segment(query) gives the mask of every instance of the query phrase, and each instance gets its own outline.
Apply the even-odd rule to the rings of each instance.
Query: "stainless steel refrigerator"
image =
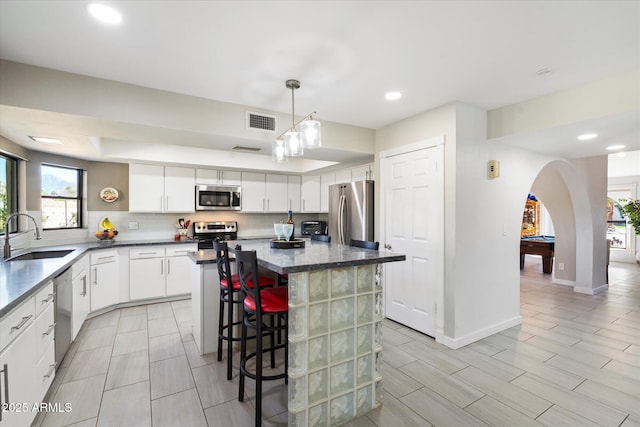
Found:
[[[332,242],[349,245],[351,239],[373,241],[374,237],[374,181],[358,181],[356,182],[337,184],[329,186],[329,208],[328,227]]]

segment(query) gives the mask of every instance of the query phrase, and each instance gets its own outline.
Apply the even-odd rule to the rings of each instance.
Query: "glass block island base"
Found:
[[[365,265],[289,274],[289,366],[288,405],[290,426],[322,426],[337,425],[364,414],[381,403],[382,383],[381,365],[382,361],[381,323],[383,319],[381,269],[378,264]]]

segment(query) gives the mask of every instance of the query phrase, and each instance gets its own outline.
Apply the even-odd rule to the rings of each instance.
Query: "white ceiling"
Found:
[[[453,101],[461,101],[489,110],[640,68],[640,1],[562,1],[232,1],[104,1],[122,12],[124,22],[114,27],[94,21],[86,12],[87,1],[0,0],[0,58],[13,61],[284,113],[290,112],[291,97],[283,82],[289,78],[301,79],[302,87],[296,93],[296,112],[317,111],[317,118],[375,129]],[[591,123],[606,130],[603,140],[588,147],[575,145],[575,128],[548,132],[517,142],[523,146],[570,158],[605,154],[604,143],[620,141],[640,150],[640,116],[631,113],[625,117]],[[397,102],[386,102],[382,96],[389,90],[401,90],[405,96]],[[5,136],[15,134],[11,123],[2,119],[0,129]],[[551,68],[551,74],[538,76],[536,70]],[[541,147],[540,136],[547,142]]]

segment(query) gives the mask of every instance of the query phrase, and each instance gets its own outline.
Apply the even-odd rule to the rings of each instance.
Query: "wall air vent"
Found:
[[[263,131],[274,132],[276,131],[276,118],[277,117],[260,113],[246,111],[246,128],[251,129]]]
[[[261,148],[257,147],[238,146],[237,145],[233,147],[232,146],[232,150],[245,151],[256,152],[261,151]]]

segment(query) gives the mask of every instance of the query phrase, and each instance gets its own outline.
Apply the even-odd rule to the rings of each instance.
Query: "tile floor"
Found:
[[[611,286],[607,292],[594,296],[577,294],[566,288],[551,284],[548,275],[542,274],[539,260],[528,256],[527,265],[521,276],[521,310],[523,324],[457,350],[451,350],[416,332],[391,321],[385,321],[385,399],[381,407],[352,422],[350,426],[463,426],[482,425],[505,426],[640,426],[640,266],[614,262],[610,268]],[[217,362],[213,355],[199,357],[190,330],[190,301],[174,302],[120,309],[87,321],[62,364],[50,393],[50,402],[72,403],[73,411],[66,413],[49,413],[36,419],[35,426],[251,426],[253,421],[252,390],[247,390],[248,397],[243,404],[237,401],[237,374],[233,381],[225,380],[225,364]],[[263,414],[265,426],[286,425],[286,387],[279,382],[265,389]]]

